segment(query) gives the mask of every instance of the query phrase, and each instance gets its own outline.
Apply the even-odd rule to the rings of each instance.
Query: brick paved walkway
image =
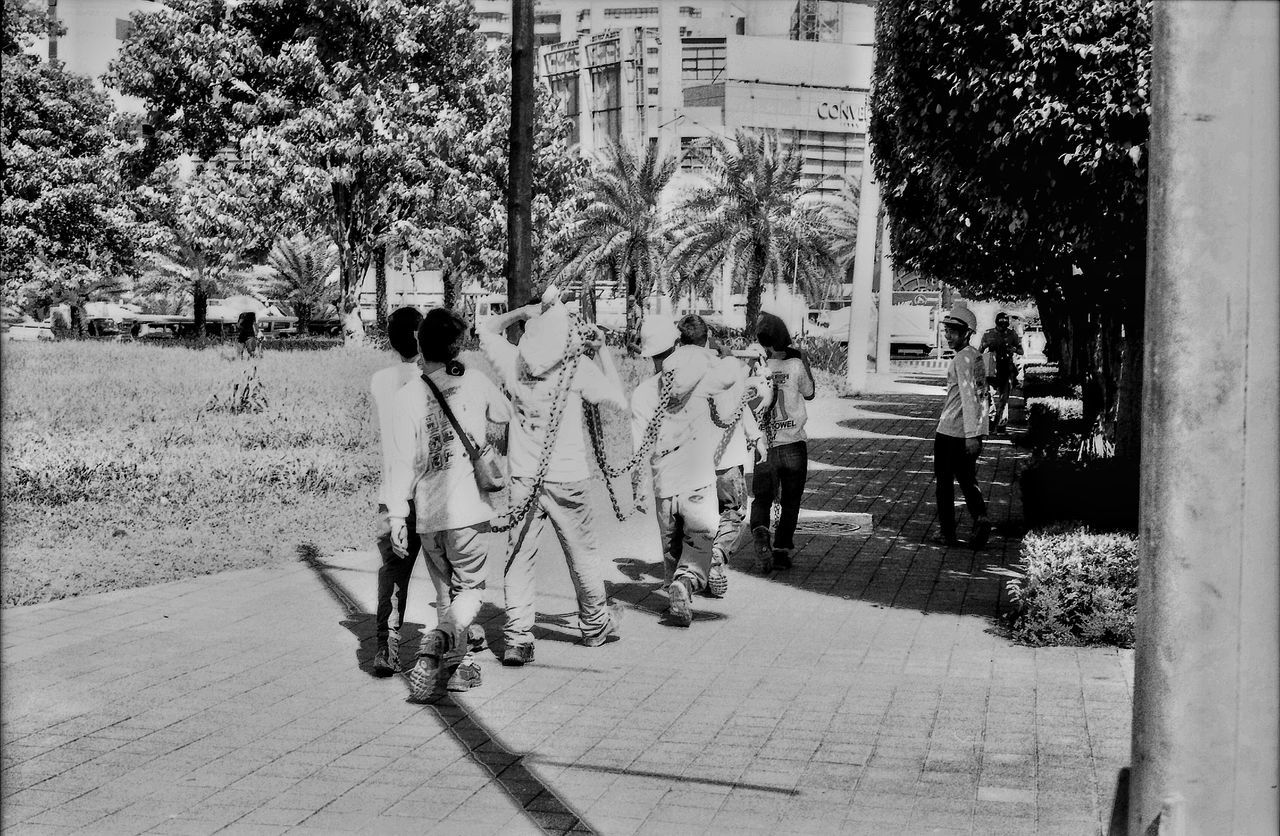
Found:
[[[573,595],[562,563],[540,566],[537,662],[522,669],[503,668],[486,652],[483,686],[437,708],[409,705],[405,681],[370,676],[375,554],[362,551],[3,612],[2,816],[5,833],[602,833],[837,833],[1094,834],[1106,828],[1118,769],[1127,764],[1132,661],[1128,650],[1017,647],[993,630],[1002,584],[982,570],[1014,559],[1018,541],[998,532],[985,552],[932,546],[931,437],[939,396],[926,386],[895,387],[901,391],[859,399],[816,401],[807,508],[872,512],[870,532],[801,538],[795,568],[764,579],[734,572],[727,600],[696,600],[697,618],[689,630],[665,625],[654,523],[642,517],[608,529],[611,592],[628,607],[623,640],[594,650],[577,645]],[[998,525],[1016,536],[1015,447],[989,444],[979,473]],[[483,614],[492,640],[500,639],[501,567],[496,560]],[[410,622],[435,624],[424,579],[410,608]]]

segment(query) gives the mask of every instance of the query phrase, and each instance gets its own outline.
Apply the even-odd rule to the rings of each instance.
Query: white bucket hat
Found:
[[[655,357],[673,347],[680,338],[680,333],[672,321],[662,318],[655,318],[645,322],[641,329],[640,336],[640,355],[644,357]]]

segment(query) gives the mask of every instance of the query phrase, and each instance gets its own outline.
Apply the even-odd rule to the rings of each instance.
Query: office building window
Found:
[[[682,6],[679,11],[681,16],[693,18],[702,18],[702,10],[698,8],[689,6]]]
[[[615,8],[608,8],[604,10],[603,15],[606,18],[621,18],[644,17],[657,16],[659,9],[655,6],[653,7],[637,7]]]
[[[592,67],[590,73],[592,92],[591,108],[593,131],[596,137],[605,137],[616,140],[621,136],[621,86],[620,81],[621,69],[618,64],[606,66]]]
[[[659,88],[655,87],[650,87],[646,89],[649,96],[657,96],[659,92]]]
[[[717,81],[724,71],[726,49],[722,39],[717,43],[713,42],[704,44],[686,45],[682,48],[681,79],[683,83]]]
[[[861,133],[783,130],[778,132],[780,139],[796,146],[803,159],[802,172],[806,181],[822,193],[835,194],[843,188],[842,176],[855,176],[860,173],[865,151],[866,135]]]
[[[706,137],[681,137],[680,144],[681,153],[680,160],[680,170],[686,172],[701,172],[706,170],[711,156],[711,148],[710,139]]]
[[[115,19],[115,32],[117,40],[124,41],[128,39],[134,29],[134,24],[131,20],[125,19]]]

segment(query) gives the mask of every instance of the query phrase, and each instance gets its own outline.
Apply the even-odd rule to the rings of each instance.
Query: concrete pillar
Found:
[[[656,125],[659,151],[663,158],[680,153],[680,132],[681,126],[680,111],[683,105],[683,90],[681,76],[682,45],[677,4],[663,2],[659,7],[659,37],[658,72],[659,105]],[[645,83],[641,90],[642,100],[645,93]]]
[[[860,394],[866,389],[867,375],[867,346],[870,329],[869,315],[872,305],[872,282],[875,263],[880,203],[879,184],[874,175],[871,145],[869,141],[863,163],[859,203],[851,298],[849,309],[849,341],[847,347],[847,384],[852,394]]]
[[[1280,88],[1280,3],[1212,0],[1158,0],[1154,5],[1149,244],[1144,375],[1140,571],[1128,833],[1273,834],[1280,832],[1280,801],[1277,796],[1280,669],[1280,469],[1277,462],[1280,373]]]
[[[875,369],[878,374],[884,374],[890,372],[891,350],[891,336],[893,328],[893,314],[892,310],[895,273],[893,269],[889,230],[887,220],[882,214],[881,223],[882,229],[881,234],[878,313],[876,339]]]

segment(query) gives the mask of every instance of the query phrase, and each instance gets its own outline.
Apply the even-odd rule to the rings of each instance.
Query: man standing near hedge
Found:
[[[1014,355],[1022,356],[1024,352],[1018,333],[1010,327],[1010,318],[1008,312],[1000,311],[995,318],[995,327],[984,332],[978,351],[983,354],[989,352],[993,360],[991,367],[985,369],[989,386],[994,390],[994,403],[991,420],[994,424],[994,431],[998,434],[1005,431],[1006,411],[1013,384],[1017,376],[1017,368]]]
[[[969,342],[977,326],[975,314],[961,303],[957,303],[943,320],[946,342],[956,352],[947,371],[947,392],[935,436],[934,464],[936,483],[936,498],[941,540],[946,546],[957,545],[953,480],[959,482],[973,521],[972,547],[976,549],[985,546],[992,527],[987,517],[986,505],[976,480],[976,465],[989,425],[988,403],[989,397],[981,355]]]

